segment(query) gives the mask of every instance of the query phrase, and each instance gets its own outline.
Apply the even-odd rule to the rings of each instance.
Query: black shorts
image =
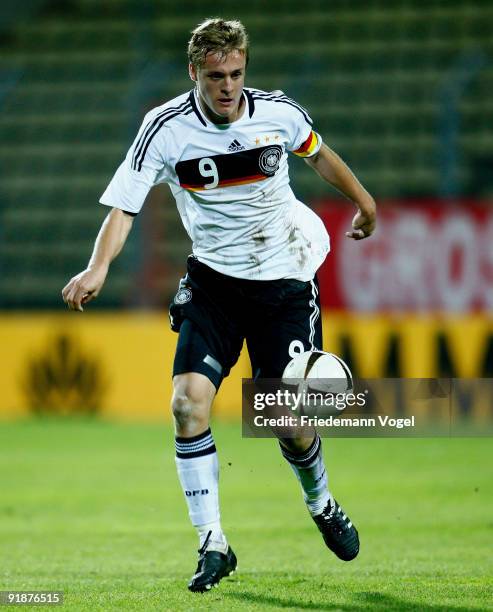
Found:
[[[254,378],[280,378],[287,363],[298,353],[308,350],[322,348],[322,331],[319,294],[317,279],[307,282],[290,279],[266,281],[240,279],[220,274],[191,255],[187,262],[187,274],[180,282],[178,290],[170,307],[171,329],[180,333],[174,362],[173,375],[191,372],[198,372],[206,375],[217,388],[238,359],[243,343],[246,338]]]

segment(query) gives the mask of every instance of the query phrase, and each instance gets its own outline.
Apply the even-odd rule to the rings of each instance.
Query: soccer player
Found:
[[[241,22],[208,18],[193,31],[188,47],[189,73],[194,89],[148,112],[134,142],[99,202],[112,208],[100,229],[88,267],[68,282],[61,295],[72,310],[79,310],[100,293],[111,262],[121,249],[152,185],[169,183],[185,228],[193,241],[193,252],[170,309],[171,328],[179,333],[173,370],[172,409],[175,423],[176,465],[192,524],[196,527],[199,539],[199,565],[188,586],[191,591],[205,592],[236,569],[237,560],[221,527],[218,496],[218,458],[208,419],[215,394],[237,359],[246,338],[254,378],[280,378],[286,365],[299,352],[322,347],[319,295],[315,273],[329,252],[329,239],[321,219],[295,197],[289,185],[288,151],[303,158],[322,178],[343,193],[358,208],[347,237],[358,241],[371,235],[375,225],[375,202],[340,158],[323,142],[306,110],[281,92],[271,93],[243,86],[248,58],[248,37]],[[327,473],[322,456],[319,436],[280,440],[280,450],[298,478],[308,510],[329,548],[342,560],[352,560],[359,551],[358,533],[329,490]]]

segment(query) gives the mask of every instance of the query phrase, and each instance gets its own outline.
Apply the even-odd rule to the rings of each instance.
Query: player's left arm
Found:
[[[372,197],[361,184],[350,169],[338,155],[323,143],[317,153],[310,157],[305,157],[305,161],[327,182],[333,186],[356,205],[358,211],[354,217],[352,223],[353,230],[345,233],[347,237],[360,240],[369,236],[374,232],[376,221],[376,203]]]

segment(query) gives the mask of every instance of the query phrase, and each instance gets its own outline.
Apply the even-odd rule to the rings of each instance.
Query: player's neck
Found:
[[[229,124],[234,122],[238,120],[242,117],[245,110],[246,103],[245,102],[245,97],[243,93],[237,107],[230,116],[226,117],[216,114],[206,103],[203,99],[199,92],[198,94],[198,98],[201,109],[208,119],[212,122],[216,124]]]

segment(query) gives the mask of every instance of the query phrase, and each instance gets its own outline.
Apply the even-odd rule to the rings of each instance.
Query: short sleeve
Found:
[[[155,185],[165,180],[165,164],[164,147],[162,133],[157,133],[157,128],[154,124],[155,110],[147,114],[137,135],[124,160],[119,167],[100,199],[101,204],[121,209],[126,212],[136,214],[140,211],[151,188]]]
[[[288,133],[289,137],[288,150],[301,157],[310,157],[316,154],[320,149],[322,142],[321,136],[312,129],[313,122],[305,109],[290,98],[284,97],[283,100],[287,113]]]

